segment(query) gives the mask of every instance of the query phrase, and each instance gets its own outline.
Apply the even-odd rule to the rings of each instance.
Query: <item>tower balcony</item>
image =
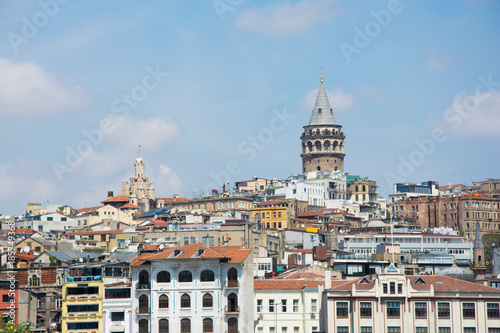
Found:
[[[325,134],[324,132],[320,132],[320,133],[313,132],[312,134],[306,133],[302,133],[301,137],[300,137],[302,141],[321,139],[340,140],[345,140],[345,136],[342,131],[338,134],[334,134],[330,132],[329,134]]]

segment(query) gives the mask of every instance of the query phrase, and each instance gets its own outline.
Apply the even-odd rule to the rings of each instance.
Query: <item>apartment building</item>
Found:
[[[425,333],[435,332],[440,333],[489,333],[500,332],[500,289],[494,288],[445,276],[406,276],[400,273],[398,269],[391,265],[384,274],[379,274],[373,279],[365,277],[349,281],[333,281],[325,279],[325,287],[323,300],[326,314],[322,325],[323,331],[330,333],[346,332],[353,333],[404,333],[408,332]]]
[[[132,332],[144,333],[153,332],[208,332],[249,333],[254,331],[254,298],[252,250],[244,247],[224,246],[210,246],[200,243],[165,249],[159,253],[141,255],[132,262]]]

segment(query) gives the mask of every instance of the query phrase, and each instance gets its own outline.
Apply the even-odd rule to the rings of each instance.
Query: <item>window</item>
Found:
[[[311,312],[315,313],[316,311],[317,313],[317,299],[311,299]]]
[[[149,274],[146,270],[142,270],[139,274],[139,287],[142,288],[149,288]]]
[[[450,318],[450,303],[438,302],[438,307],[437,305],[438,311],[438,318]]]
[[[181,332],[184,333],[190,333],[191,331],[191,323],[190,319],[185,318],[181,320]]]
[[[206,308],[212,308],[213,306],[213,298],[211,294],[207,293],[203,295],[203,307]]]
[[[451,333],[451,328],[449,327],[439,327],[438,329],[438,333]]]
[[[462,304],[463,312],[463,317],[466,318],[475,318],[475,304],[473,303],[464,303]]]
[[[184,237],[184,245],[188,245],[189,243],[189,237]]]
[[[372,317],[372,303],[370,302],[360,302],[360,316],[363,317]]]
[[[428,333],[428,328],[426,327],[416,327],[415,329],[415,333]]]
[[[238,319],[233,317],[228,319],[228,333],[238,333]]]
[[[415,305],[415,316],[418,318],[426,318],[427,316],[427,303],[423,302],[416,302]]]
[[[169,307],[168,296],[164,295],[161,295],[159,298],[159,308],[167,308]]]
[[[476,333],[476,328],[474,327],[464,327],[464,333]]]
[[[294,332],[295,333],[299,333],[300,331],[300,327],[294,327],[293,333]]]
[[[141,295],[139,298],[139,313],[149,313],[149,303],[148,296],[145,295]]]
[[[190,308],[190,296],[187,294],[183,294],[181,297],[181,308]]]
[[[372,327],[370,326],[361,326],[360,332],[363,333],[372,333]]]
[[[489,328],[488,329],[488,333],[500,333],[500,328],[491,327]]]
[[[129,288],[111,288],[105,290],[105,298],[108,299],[126,298],[130,298],[131,296],[131,289]],[[97,289],[95,293],[93,294],[98,294],[98,288],[99,287],[94,287]],[[89,289],[91,288],[93,287],[89,287]],[[69,295],[69,291],[68,289],[68,293]],[[91,293],[93,292],[89,292],[89,294]],[[83,293],[86,294],[88,293]]]
[[[387,332],[390,333],[401,333],[401,329],[400,327],[392,326],[388,326],[387,328]]]
[[[390,317],[399,317],[400,315],[400,303],[398,302],[387,302],[387,316]]]
[[[383,293],[386,294],[388,290],[387,285],[385,282],[383,285]]]
[[[228,311],[231,312],[238,312],[238,298],[236,294],[234,293],[230,293],[232,294],[229,294],[227,299],[228,305]]]
[[[263,309],[262,308],[263,300],[261,299],[257,299],[257,311],[258,313],[262,312]]]
[[[287,312],[287,301],[286,299],[282,299],[281,301],[282,307],[282,312]]]
[[[214,273],[212,270],[205,270],[201,272],[201,281],[204,282],[210,282],[215,280]]]
[[[402,294],[402,284],[398,284],[398,294]]]
[[[395,282],[390,282],[390,294],[395,294]]]
[[[348,315],[348,302],[337,302],[337,316],[340,317],[347,317]]]
[[[282,333],[287,333],[287,327],[282,327]]]
[[[500,317],[499,308],[499,303],[487,303],[487,317],[490,318],[498,318]]]
[[[184,270],[179,273],[179,282],[192,282],[192,273],[190,271]]]
[[[97,322],[68,322],[67,325],[67,329],[70,330],[90,330],[92,329],[97,330],[99,327],[99,322],[95,321]],[[139,330],[140,333],[146,333],[146,331],[143,331]],[[147,327],[147,319],[146,321],[146,329]],[[139,328],[140,326],[140,321],[139,323]]]
[[[270,299],[269,302],[269,312],[274,312],[274,299]]]
[[[170,273],[166,271],[162,271],[157,274],[157,282],[160,283],[169,283],[170,281]]]
[[[169,323],[167,319],[160,319],[159,322],[159,333],[168,333],[169,331]]]
[[[293,312],[298,312],[299,310],[299,301],[298,299],[294,299],[293,302]]]
[[[227,275],[228,283],[228,287],[237,287],[238,285],[238,274],[236,269],[234,268],[230,268],[228,271]]]
[[[203,333],[212,333],[213,331],[213,320],[210,318],[206,318],[204,319],[203,320]]]
[[[111,321],[123,321],[125,320],[124,313],[123,311],[119,312],[111,312]]]
[[[348,333],[349,331],[349,327],[347,326],[337,326],[337,333]]]
[[[144,319],[140,319],[138,324],[139,328],[139,333],[148,333],[149,330],[148,325],[148,320]],[[69,330],[69,326],[68,324],[68,328]],[[97,326],[96,328],[98,328]]]
[[[97,304],[83,304],[79,305],[68,305],[67,307],[67,311],[68,313],[83,312],[98,312],[99,310],[99,305]]]

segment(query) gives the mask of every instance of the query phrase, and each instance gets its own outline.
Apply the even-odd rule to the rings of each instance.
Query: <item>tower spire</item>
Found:
[[[323,84],[323,70],[321,66],[321,84]]]

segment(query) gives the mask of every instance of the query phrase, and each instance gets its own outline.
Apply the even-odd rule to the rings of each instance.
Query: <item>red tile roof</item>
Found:
[[[179,197],[175,198],[171,197],[173,198],[156,198],[156,200],[164,200],[166,204],[167,203],[176,202],[181,202],[188,201],[191,199],[185,198],[181,198]]]
[[[347,211],[346,211],[339,209],[323,208],[325,209],[323,209],[316,211],[311,211],[303,213],[298,214],[297,216],[299,217],[318,216],[325,216],[333,214],[348,214]],[[329,212],[330,213],[325,213],[325,212]]]
[[[161,244],[144,244],[142,250],[143,251],[154,251],[158,250],[158,249],[160,245]]]
[[[119,196],[115,196],[110,198],[108,198],[105,200],[101,201],[101,203],[116,202],[127,202],[129,201],[129,197],[128,196],[120,195]]]
[[[137,209],[140,207],[135,205],[128,203],[130,204],[127,204],[123,206],[120,207],[120,209],[128,208]]]
[[[320,285],[324,285],[324,277],[322,281],[316,280],[312,280],[292,279],[288,280],[272,279],[258,279],[254,280],[254,290],[298,290],[303,289],[304,286],[312,288],[316,288]]]
[[[80,209],[75,209],[71,211],[76,214],[81,213],[85,213],[89,211],[89,210],[96,211],[100,208],[104,206],[96,206],[94,207],[88,207]]]
[[[252,249],[236,246],[208,246],[201,243],[192,243],[192,244],[171,248],[165,249],[161,252],[154,254],[145,254],[138,257],[130,264],[135,265],[142,265],[145,261],[154,260],[169,259],[173,260],[180,259],[203,258],[230,258],[229,263],[240,263],[244,261],[252,251]],[[176,250],[181,250],[180,254],[174,257],[168,257]],[[203,249],[204,251],[201,255],[197,255],[198,249]]]
[[[15,256],[16,260],[17,259],[28,261],[32,260],[38,256],[34,255],[26,254],[16,253]]]
[[[15,229],[14,232],[16,234],[24,233],[28,234],[32,234],[36,232],[31,229],[27,228],[18,228],[20,229]]]

